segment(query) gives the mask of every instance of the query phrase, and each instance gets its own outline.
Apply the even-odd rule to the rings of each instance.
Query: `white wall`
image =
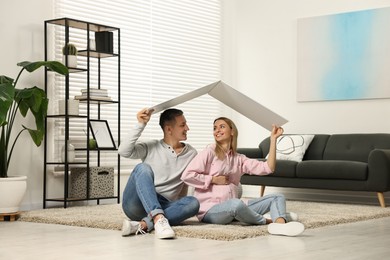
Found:
[[[20,68],[15,65],[21,61],[32,61],[44,59],[44,20],[52,18],[52,0],[37,0],[33,1],[15,0],[2,0],[0,3],[1,16],[0,14],[0,33],[1,37],[0,60],[0,74],[8,76],[15,79]],[[31,139],[26,131],[20,138],[16,147],[14,153],[9,171],[11,175],[28,175],[28,191],[22,203],[22,208],[29,208],[31,204],[42,203],[43,147],[36,148]],[[21,89],[24,83],[26,88],[35,85],[44,87],[43,70],[33,74],[25,73],[18,84]],[[28,124],[32,122],[31,117],[23,120],[23,124]],[[15,124],[14,127],[19,127],[19,124]]]
[[[284,127],[286,133],[323,133],[390,132],[390,99],[384,99],[300,103],[296,102],[297,74],[297,18],[309,17],[390,6],[390,0],[296,0],[292,1],[280,0],[269,1],[263,0],[222,0],[225,9],[224,22],[224,81],[289,120]],[[268,136],[269,132],[237,113],[235,111],[232,116],[236,123],[240,132],[239,141],[239,147],[257,147],[260,140]],[[258,194],[258,187],[245,187],[244,194]],[[321,191],[309,191],[317,193],[327,194]],[[373,199],[377,201],[374,193]],[[355,193],[350,195],[356,197]]]
[[[320,102],[308,102],[300,103],[296,101],[297,74],[296,35],[298,18],[315,16],[390,6],[390,0],[340,0],[336,1],[320,0],[297,0],[293,1],[277,0],[273,1],[259,0],[222,0],[227,14],[224,17],[224,81],[289,120],[284,127],[286,133],[342,133],[365,132],[390,132],[390,114],[390,99]],[[239,145],[244,147],[254,147],[258,145],[258,140],[268,136],[268,132],[239,114],[234,113],[234,118],[240,130]]]

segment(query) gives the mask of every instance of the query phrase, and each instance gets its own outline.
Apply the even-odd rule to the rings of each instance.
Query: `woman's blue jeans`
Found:
[[[202,222],[217,224],[229,224],[234,220],[253,225],[259,225],[266,224],[266,219],[262,216],[269,211],[273,221],[280,217],[286,219],[286,208],[285,197],[281,194],[270,194],[259,198],[249,200],[247,204],[239,199],[232,199],[216,205],[209,209],[202,220]]]
[[[164,214],[171,226],[178,225],[186,219],[196,215],[199,210],[199,202],[195,197],[187,196],[175,201],[170,201],[156,192],[154,184],[154,174],[150,166],[144,163],[139,163],[134,169],[130,176],[123,193],[122,206],[124,212],[131,220],[140,221],[142,220],[146,222],[149,231],[154,229],[153,217],[159,214]]]

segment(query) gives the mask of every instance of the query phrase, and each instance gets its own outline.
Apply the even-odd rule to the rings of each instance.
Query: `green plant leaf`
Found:
[[[1,129],[0,144],[0,177],[7,177],[8,165],[10,163],[14,147],[17,142],[20,135],[26,130],[28,131],[34,143],[38,146],[40,146],[45,134],[45,119],[47,114],[48,104],[49,101],[44,90],[35,86],[29,88],[17,89],[16,86],[23,71],[26,70],[32,72],[43,66],[52,71],[64,75],[68,74],[69,72],[68,68],[60,62],[54,61],[41,61],[33,62],[26,61],[16,64],[22,68],[15,80],[6,76],[0,76],[0,125]],[[25,117],[29,111],[34,115],[36,130],[22,125],[24,129],[15,135],[17,137],[12,136],[13,126],[15,122],[15,118],[17,114],[14,108],[18,110],[23,117]]]
[[[43,100],[46,99],[46,95],[44,91],[35,86],[31,88],[19,89],[15,89],[15,96],[14,98],[17,103],[19,103],[19,110],[23,117],[25,117],[29,109],[33,112],[35,112],[39,111]]]
[[[28,130],[29,133],[36,146],[40,147],[39,146],[41,145],[44,135],[44,131],[31,129],[32,128],[25,127],[23,124],[23,128],[27,130]]]
[[[0,178],[3,178],[7,177],[7,169],[8,171],[7,160],[8,159],[7,150],[4,148],[6,147],[5,140],[5,130],[2,126],[1,130],[0,141]]]
[[[12,78],[2,75],[0,77],[0,84],[8,83],[12,84],[14,81]]]
[[[47,68],[60,74],[65,75],[69,73],[68,68],[60,62],[54,61],[41,61],[33,62],[25,61],[17,64],[17,65],[22,67],[27,70],[27,71],[32,72],[43,66],[47,67]]]
[[[15,90],[11,82],[14,81],[3,81],[3,80],[5,76],[1,76],[0,79],[1,77],[0,81],[5,83],[0,83],[0,126],[4,126],[7,122],[7,113],[13,101],[15,93]]]
[[[49,99],[45,98],[47,97],[42,97],[41,101],[41,105],[36,109],[37,110],[33,109],[31,111],[34,116],[37,129],[42,134],[40,137],[39,143],[40,142],[41,142],[45,133],[45,118],[47,114]],[[37,146],[40,146],[37,144],[36,142]]]

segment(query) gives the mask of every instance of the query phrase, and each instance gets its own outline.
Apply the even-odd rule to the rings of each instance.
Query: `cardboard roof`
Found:
[[[173,107],[185,102],[203,95],[208,94],[231,108],[265,128],[272,131],[272,124],[282,126],[289,121],[274,112],[245,95],[234,89],[222,81],[218,81],[200,88],[177,97],[159,104],[151,107],[154,111],[153,113],[159,112],[168,108]]]

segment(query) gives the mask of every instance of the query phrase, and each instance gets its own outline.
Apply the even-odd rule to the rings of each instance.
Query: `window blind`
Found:
[[[66,17],[120,28],[121,79],[121,139],[125,138],[130,128],[137,123],[136,113],[143,108],[155,105],[221,79],[221,8],[219,0],[182,0],[178,1],[168,0],[118,0],[114,1],[92,0],[56,0],[54,13],[57,18]],[[222,104],[208,95],[204,95],[175,107],[183,110],[190,129],[187,142],[199,150],[203,149],[208,144],[213,142],[212,129],[212,121],[222,113]],[[102,59],[101,72],[104,83],[109,92],[116,93],[116,60]],[[162,139],[162,130],[158,124],[159,114],[154,114],[140,139]],[[103,108],[104,112],[100,118],[108,121],[112,132],[116,140],[118,128],[116,122],[117,108],[108,106]],[[72,124],[73,129],[71,138],[83,140],[84,124]],[[136,160],[121,159],[121,172],[129,172],[137,162]],[[72,85],[81,88],[85,88],[85,75],[72,75]],[[107,153],[103,159],[109,162],[116,159],[116,153]],[[96,84],[97,79],[92,77],[91,83],[92,88]],[[57,35],[56,44],[64,41]],[[77,34],[73,40],[76,45],[82,43],[77,41]],[[71,92],[70,97],[81,94],[77,92]],[[62,93],[59,89],[56,93],[59,99]],[[61,53],[56,51],[57,58],[61,59]],[[83,66],[83,60],[78,63]]]

